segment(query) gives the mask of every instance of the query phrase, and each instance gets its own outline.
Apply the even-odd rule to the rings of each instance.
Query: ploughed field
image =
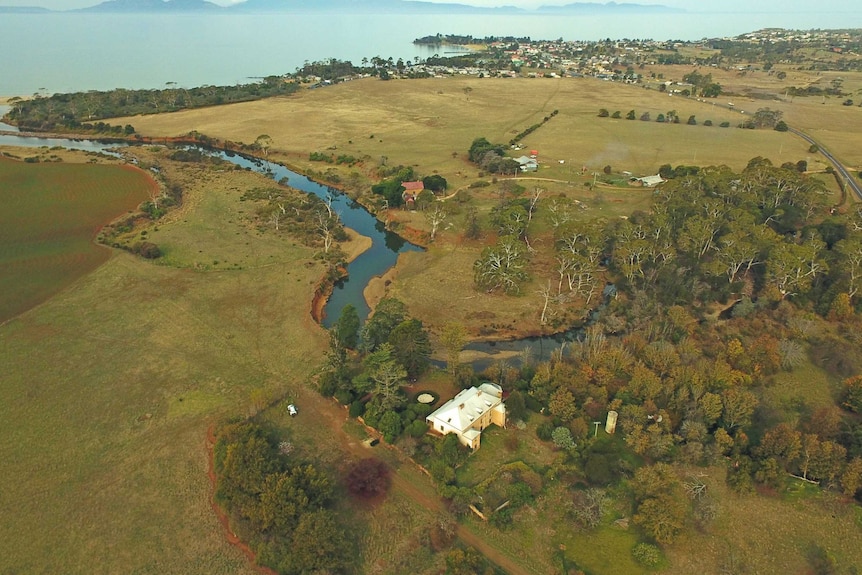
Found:
[[[45,300],[97,267],[111,255],[109,250],[94,243],[93,239],[101,227],[123,213],[134,208],[148,197],[148,189],[156,184],[144,172],[121,166],[54,163],[26,163],[0,158],[0,201],[4,207],[0,212],[0,305],[0,323]]]

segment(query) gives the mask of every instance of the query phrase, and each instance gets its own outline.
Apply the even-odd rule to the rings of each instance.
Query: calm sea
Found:
[[[362,58],[375,56],[411,59],[449,50],[414,46],[413,38],[438,33],[529,36],[535,39],[595,40],[607,38],[638,38],[695,40],[707,37],[731,36],[767,27],[804,29],[848,27],[850,22],[862,22],[862,11],[844,13],[768,14],[746,13],[598,16],[444,16],[297,14],[240,15],[183,15],[5,14],[0,15],[0,96],[120,88],[159,88],[171,82],[183,87],[245,83],[256,77],[293,72],[307,60],[318,60],[332,57],[360,62]]]

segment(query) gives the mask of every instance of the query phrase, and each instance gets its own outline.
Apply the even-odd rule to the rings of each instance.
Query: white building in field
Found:
[[[434,432],[444,435],[451,433],[456,433],[461,443],[474,450],[479,448],[482,431],[491,424],[504,428],[506,421],[506,413],[501,386],[491,383],[483,383],[478,388],[474,387],[463,390],[427,417],[426,421]]]

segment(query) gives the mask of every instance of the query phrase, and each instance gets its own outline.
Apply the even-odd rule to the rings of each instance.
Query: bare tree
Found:
[[[554,199],[548,207],[550,223],[555,230],[561,226],[566,224],[570,219],[571,215],[566,206],[562,205],[555,200]]]
[[[546,325],[546,317],[549,305],[552,298],[551,282],[548,280],[546,285],[540,288],[538,292],[542,299],[543,305],[540,320],[540,325]]]
[[[448,215],[442,206],[439,203],[435,205],[434,210],[426,211],[424,213],[425,218],[431,227],[430,236],[430,241],[433,242],[440,225],[447,219]]]
[[[317,218],[317,229],[324,243],[324,252],[327,253],[331,247],[333,240],[333,218],[321,210],[317,212],[316,216]]]
[[[150,187],[149,194],[150,200],[156,210],[158,210],[159,206],[159,199],[163,196],[162,186],[158,183],[155,185]]]
[[[540,197],[545,190],[536,186],[531,195],[528,211],[528,222],[531,222],[535,209]]]

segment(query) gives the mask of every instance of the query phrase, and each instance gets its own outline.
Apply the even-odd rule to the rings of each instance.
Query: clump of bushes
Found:
[[[649,568],[657,566],[661,560],[661,552],[657,546],[647,543],[638,543],[632,550],[633,558],[641,565]]]
[[[145,241],[135,245],[134,252],[147,259],[156,259],[162,256],[162,253],[159,247],[154,243],[147,241]]]
[[[372,498],[384,494],[388,491],[390,483],[389,469],[383,461],[375,458],[365,458],[352,465],[345,479],[347,489],[351,494],[363,498]]]
[[[331,154],[327,154],[319,152],[311,152],[309,155],[309,160],[312,161],[322,162],[329,163],[334,163],[335,159]]]

